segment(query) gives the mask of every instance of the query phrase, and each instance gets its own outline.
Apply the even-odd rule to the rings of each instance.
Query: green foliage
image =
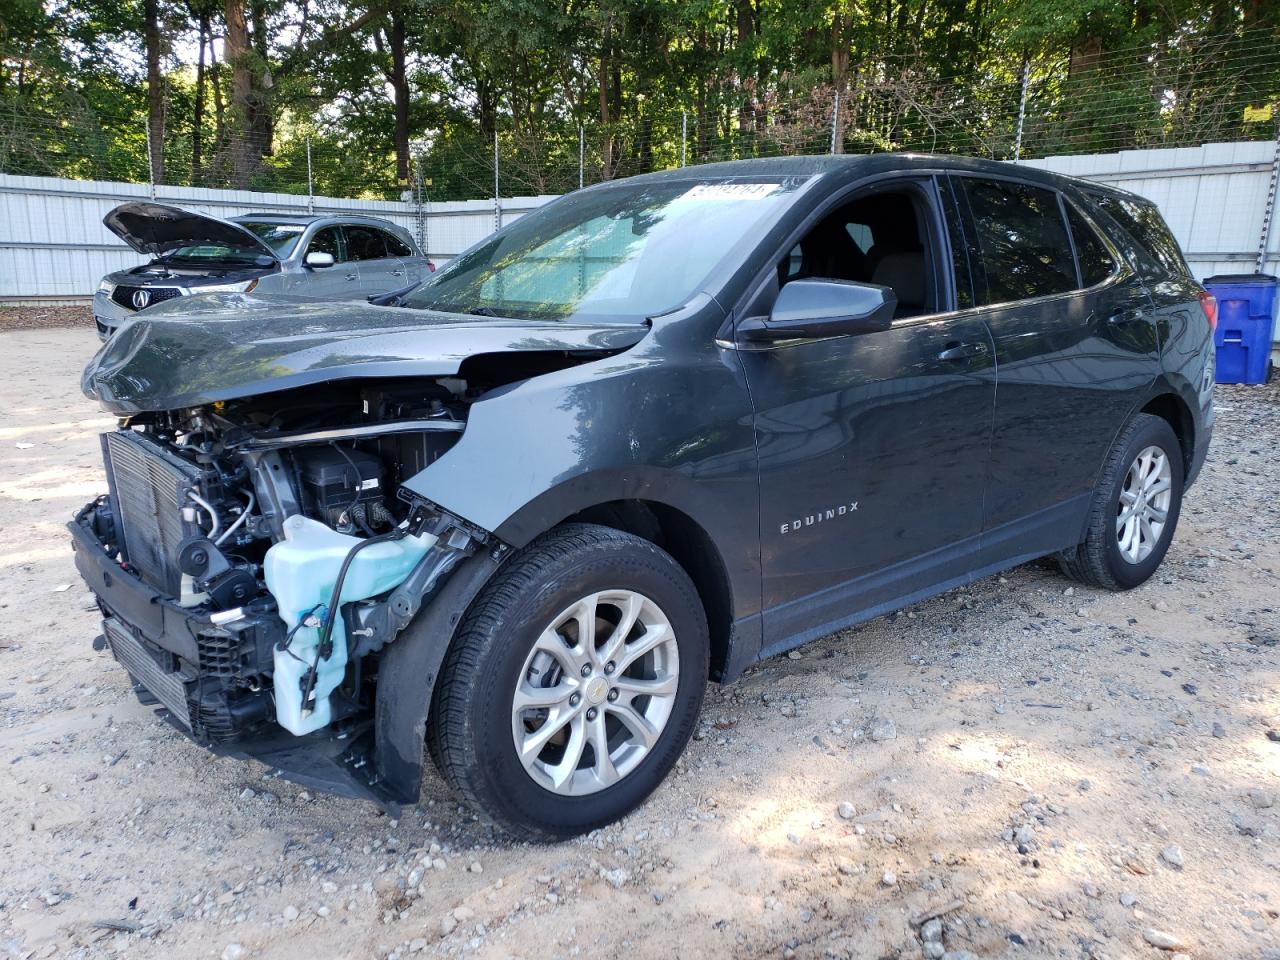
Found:
[[[407,94],[401,133],[430,200],[491,196],[495,135],[501,160],[503,194],[563,192],[586,182],[694,162],[830,149],[835,96],[840,97],[838,148],[851,152],[909,149],[1009,157],[1014,151],[1024,68],[1029,86],[1021,143],[1023,156],[1274,136],[1271,123],[1244,120],[1244,109],[1280,99],[1280,4],[1239,0],[878,0],[358,0],[160,0],[165,182],[299,192],[323,194],[382,198],[399,196],[394,84],[396,23],[405,35]],[[0,171],[114,180],[145,181],[148,109],[143,0],[9,0],[0,19]],[[237,64],[223,62],[224,10],[243,1],[251,48]],[[219,62],[197,79],[198,22],[207,16]],[[248,78],[257,118],[251,125],[238,114],[231,74],[238,66]]]

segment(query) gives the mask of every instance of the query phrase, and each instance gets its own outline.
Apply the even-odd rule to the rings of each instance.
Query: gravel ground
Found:
[[[616,827],[561,846],[518,846],[490,834],[433,778],[422,803],[394,822],[369,805],[307,794],[254,763],[212,758],[136,703],[119,668],[88,646],[99,626],[75,572],[62,523],[103,485],[95,434],[112,424],[76,391],[78,367],[97,346],[90,331],[46,330],[0,334],[0,714],[5,734],[0,753],[0,957],[279,958],[725,956],[1023,958],[1141,957],[1280,958],[1280,388],[1222,388],[1211,462],[1189,497],[1169,558],[1153,583],[1122,596],[1072,586],[1044,563],[1026,566],[766,662],[729,687],[708,689],[701,728],[678,770],[645,806]]]
[[[83,327],[92,330],[94,323],[92,309],[88,304],[79,306],[20,307],[0,306],[0,331],[60,328],[71,327]]]

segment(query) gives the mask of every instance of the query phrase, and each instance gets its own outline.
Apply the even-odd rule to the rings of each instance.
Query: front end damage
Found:
[[[385,651],[468,555],[500,553],[504,547],[484,532],[401,488],[402,482],[442,456],[460,436],[474,388],[456,377],[372,384],[339,392],[313,387],[177,411],[136,414],[101,439],[110,493],[83,507],[70,525],[78,570],[98,598],[104,621],[97,647],[108,650],[128,673],[141,702],[156,705],[194,740],[218,752],[261,759],[295,782],[338,794],[392,804],[416,801],[419,771],[401,761],[390,776],[377,763],[376,705]]]

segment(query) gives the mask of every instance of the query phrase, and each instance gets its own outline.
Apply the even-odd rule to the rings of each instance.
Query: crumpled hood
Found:
[[[81,388],[108,411],[122,415],[178,409],[280,391],[333,380],[454,375],[467,357],[504,352],[560,351],[614,353],[636,344],[649,330],[641,324],[598,325],[457,315],[370,305],[361,302],[331,303],[304,302],[290,297],[210,294],[183,298],[154,307],[125,324],[86,366]]]

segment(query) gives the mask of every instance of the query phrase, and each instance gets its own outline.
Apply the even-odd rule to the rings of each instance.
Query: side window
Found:
[[[968,202],[984,284],[977,283],[979,305],[1010,302],[1072,291],[1077,285],[1066,228],[1055,191],[1019,183],[962,176],[955,178]]]
[[[959,211],[958,201],[949,178],[939,176],[936,180],[939,195],[942,199],[944,218],[946,222],[952,257],[952,272],[956,295],[956,308],[962,310],[974,307],[973,284],[969,259],[969,251],[964,232],[964,223]]]
[[[1152,204],[1125,199],[1109,195],[1091,194],[1092,199],[1142,246],[1143,250],[1155,261],[1160,269],[1152,271],[1149,266],[1141,270],[1144,276],[1158,275],[1162,273],[1186,277],[1192,275],[1176,242],[1156,207]]]
[[[331,254],[336,262],[344,262],[344,257],[341,247],[340,228],[336,227],[328,227],[317,232],[313,237],[306,252],[321,252]]]
[[[893,288],[898,300],[897,317],[915,316],[938,311],[939,296],[933,273],[931,237],[927,236],[928,221],[919,190],[899,188],[881,189],[846,202],[819,221],[777,265],[780,283],[799,278],[829,279],[878,284]]]
[[[344,228],[346,237],[348,255],[353,261],[384,259],[387,255],[386,245],[383,239],[384,235],[381,231],[367,227],[355,225],[349,225]]]
[[[1067,201],[1065,205],[1080,272],[1082,287],[1087,288],[1103,282],[1116,270],[1116,264],[1110,252],[1093,228],[1071,202]]]
[[[383,236],[389,256],[400,257],[411,257],[415,255],[408,245],[393,234],[384,232]]]

